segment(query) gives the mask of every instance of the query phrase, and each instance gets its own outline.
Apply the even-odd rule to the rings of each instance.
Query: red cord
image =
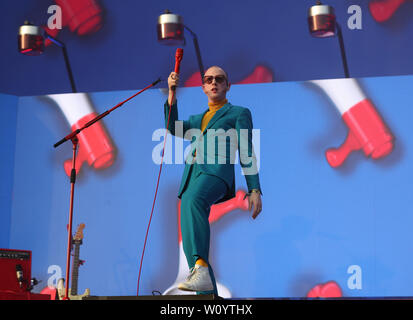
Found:
[[[164,146],[163,146],[161,162],[159,171],[158,176],[155,194],[153,202],[152,208],[148,225],[144,242],[141,258],[139,270],[138,280],[137,289],[137,296],[139,296],[140,277],[141,275],[142,266],[144,254],[146,246],[147,239],[152,218],[158,189],[159,185],[159,182],[163,164],[163,160],[164,156],[166,142],[169,124],[169,122],[171,111],[171,106],[169,106],[168,120],[167,121],[165,136],[164,141]],[[172,101],[174,100],[173,98]]]

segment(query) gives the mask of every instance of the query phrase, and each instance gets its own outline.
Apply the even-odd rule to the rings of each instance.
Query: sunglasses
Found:
[[[219,75],[217,76],[205,76],[204,79],[204,83],[209,84],[211,84],[215,78],[216,83],[221,84],[227,81],[226,77],[223,75]]]

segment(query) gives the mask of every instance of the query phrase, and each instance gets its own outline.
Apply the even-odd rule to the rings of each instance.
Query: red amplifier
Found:
[[[0,249],[0,291],[14,293],[18,293],[27,292],[31,285],[31,251],[8,249]]]

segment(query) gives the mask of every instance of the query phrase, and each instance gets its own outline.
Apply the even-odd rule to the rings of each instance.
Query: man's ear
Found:
[[[229,81],[227,87],[226,91],[228,92],[230,90],[231,84]]]

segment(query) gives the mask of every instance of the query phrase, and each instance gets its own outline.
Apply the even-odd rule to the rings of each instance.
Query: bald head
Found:
[[[222,101],[226,99],[226,95],[229,90],[231,85],[228,81],[228,77],[226,72],[222,68],[218,66],[212,66],[207,69],[204,75],[205,82],[203,80],[202,88],[204,92],[208,97],[208,101],[212,103],[216,103]]]

